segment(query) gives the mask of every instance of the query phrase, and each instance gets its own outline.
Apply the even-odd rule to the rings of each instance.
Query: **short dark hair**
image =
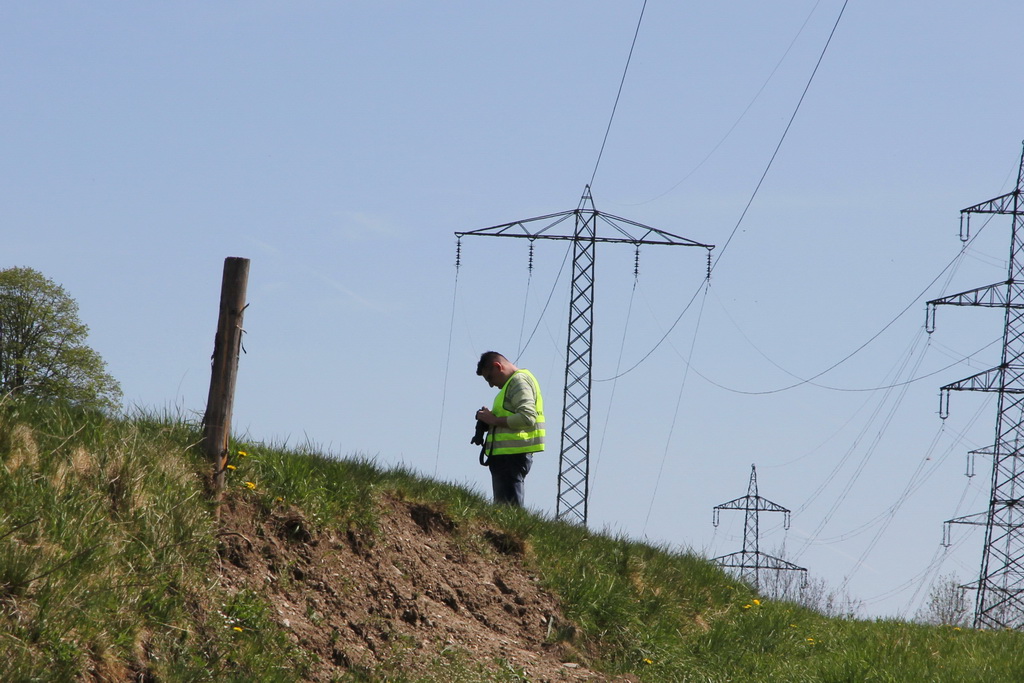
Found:
[[[485,351],[481,356],[478,363],[476,373],[479,376],[483,376],[485,369],[498,360],[507,360],[503,355],[495,351]]]

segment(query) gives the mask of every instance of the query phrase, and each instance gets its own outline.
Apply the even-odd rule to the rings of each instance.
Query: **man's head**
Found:
[[[490,386],[497,388],[501,388],[518,369],[500,353],[493,351],[487,351],[482,354],[478,363],[476,374],[484,378]]]

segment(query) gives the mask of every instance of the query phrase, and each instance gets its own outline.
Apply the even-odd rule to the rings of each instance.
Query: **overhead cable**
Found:
[[[643,18],[644,13],[646,8],[647,0],[644,1],[637,23],[634,35],[618,89],[613,106],[592,175],[589,186],[593,187],[594,182],[608,138],[619,100],[621,96],[627,74]]]
[[[795,108],[763,172],[739,218],[728,238],[709,267],[709,274],[721,259],[726,249],[738,230],[744,219],[771,167],[792,125],[837,29],[849,0],[846,0],[843,5]],[[682,318],[699,293],[698,289],[668,330],[649,351],[628,369],[612,378],[598,379],[593,381],[606,381],[617,378],[629,373],[645,361],[665,340]]]

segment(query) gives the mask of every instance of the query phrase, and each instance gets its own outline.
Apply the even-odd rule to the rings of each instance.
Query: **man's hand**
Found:
[[[503,425],[502,423],[505,419],[494,415],[492,411],[485,407],[481,407],[476,414],[476,419],[492,427],[497,426],[507,426],[507,423]]]

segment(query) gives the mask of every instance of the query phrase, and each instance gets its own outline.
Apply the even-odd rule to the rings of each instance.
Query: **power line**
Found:
[[[662,457],[644,524],[643,531],[645,531],[651,515],[657,494],[672,438],[678,417],[684,389],[686,385],[687,373],[684,372],[680,386],[674,411]],[[692,360],[704,307],[708,286],[705,286],[705,298],[702,302],[690,347],[690,360]],[[690,367],[691,363],[687,362],[686,367]]]
[[[878,338],[913,307],[943,275],[947,276],[946,287],[962,261],[968,247],[980,236],[990,220],[989,218],[975,234],[966,241],[964,246],[916,296],[878,331],[848,354],[809,378],[802,379],[763,354],[747,337],[731,317],[722,305],[723,310],[743,337],[770,363],[784,372],[798,379],[795,383],[774,389],[755,391],[736,389],[720,383],[706,376],[695,369],[695,373],[713,385],[730,392],[748,395],[763,395],[787,391],[808,384],[819,387],[839,391],[872,391],[888,388],[884,386],[870,388],[846,389],[818,384],[813,381],[825,375],[854,357]],[[665,341],[692,304],[700,290],[698,289],[680,314],[651,350],[629,369],[610,378],[598,378],[594,382],[603,382],[619,378],[635,369]],[[987,349],[990,343],[975,353]]]
[[[812,8],[797,32],[780,58],[768,76],[748,104],[726,132],[701,161],[694,166],[686,175],[671,187],[660,194],[644,202],[639,202],[633,205],[642,204],[657,200],[671,192],[688,179],[710,159],[732,133],[743,119],[763,92],[789,54],[820,4],[820,0]]]
[[[743,221],[758,192],[774,162],[806,96],[841,20],[849,0],[845,0],[816,63],[792,114],[765,168],[735,226],[719,252],[712,265],[712,270],[721,259]]]
[[[517,356],[516,363],[529,346],[540,325],[544,318],[560,279],[571,250],[571,244],[567,249],[559,269],[543,307],[531,332],[530,335]]]
[[[760,189],[795,119],[834,36],[849,0],[845,0],[809,78],[782,134],[759,180],[725,243],[726,248],[737,232]],[[694,293],[682,311],[659,341],[631,367],[611,378],[599,379],[593,381],[607,381],[618,378],[635,370],[640,364],[644,363],[665,340],[689,309],[699,293],[699,288]],[[709,263],[709,276],[724,254],[720,251],[717,257]]]
[[[624,69],[606,129],[590,181],[589,186],[592,187],[599,167],[621,95],[639,32],[648,0],[644,0]]]
[[[611,420],[611,413],[617,387],[617,382],[613,382],[609,397],[605,418],[602,423],[602,427],[595,465],[595,471],[600,465],[600,460],[603,453],[604,442],[607,432],[608,426]],[[628,304],[616,366],[616,371],[620,366],[623,354],[633,308],[633,305],[638,283],[638,277],[635,275]],[[596,486],[596,480],[594,485],[592,485],[591,490]]]
[[[882,425],[859,461],[854,472],[837,498],[834,499],[829,511],[825,514],[812,534],[805,539],[803,547],[795,556],[799,557],[817,537],[829,522],[845,499],[875,452],[886,430],[893,419],[907,389],[906,384],[883,419]],[[868,428],[881,413],[886,402],[895,390],[889,389],[885,394],[860,434],[828,478],[819,487],[801,508],[805,509],[815,497],[820,494],[846,461],[850,458],[862,439],[867,435]],[[910,361],[909,355],[904,364],[904,369]],[[919,367],[923,354],[917,363]]]
[[[897,500],[887,512],[884,522],[858,558],[853,567],[848,573],[840,587],[840,590],[845,590],[851,579],[862,566],[889,527],[896,514],[917,487],[914,483],[924,470],[929,459],[937,444],[941,434],[937,434],[930,445],[926,452],[926,456],[920,459],[918,465]],[[936,467],[932,466],[931,472],[935,471]],[[926,481],[928,476],[924,476]]]
[[[444,422],[444,417],[447,392],[447,384],[450,370],[451,352],[455,317],[457,300],[458,282],[458,269],[461,254],[457,252],[456,259],[455,277],[453,287],[453,295],[444,376],[442,386],[442,396],[440,409],[439,426],[435,459],[434,475],[437,475],[438,470]]]

